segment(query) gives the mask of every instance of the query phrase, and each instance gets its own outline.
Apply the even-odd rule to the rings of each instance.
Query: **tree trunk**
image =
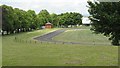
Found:
[[[17,33],[19,33],[19,29],[17,29]]]
[[[118,37],[114,37],[112,40],[112,44],[116,46],[119,46],[120,44]]]
[[[2,31],[2,35],[4,35],[4,31]]]
[[[9,33],[9,31],[7,31],[7,36]]]

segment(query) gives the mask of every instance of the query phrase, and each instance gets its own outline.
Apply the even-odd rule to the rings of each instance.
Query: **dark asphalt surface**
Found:
[[[57,42],[51,39],[54,37],[55,37],[55,36],[60,34],[64,32],[66,30],[64,29],[59,29],[61,30],[57,30],[53,32],[51,32],[47,34],[34,38],[35,39],[39,41],[44,41],[53,42]]]

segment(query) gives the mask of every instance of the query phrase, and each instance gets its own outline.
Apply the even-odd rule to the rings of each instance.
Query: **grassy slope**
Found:
[[[113,65],[117,65],[118,57],[118,47],[112,46],[91,46],[75,45],[63,44],[41,43],[43,44],[38,43],[34,43],[16,42],[14,41],[14,37],[18,37],[23,39],[28,40],[37,35],[41,35],[47,32],[52,31],[50,30],[39,30],[37,31],[31,32],[18,34],[14,35],[6,36],[3,37],[3,65],[6,66],[39,66],[66,66],[68,65],[75,66],[79,65],[84,66],[102,65],[108,66]]]

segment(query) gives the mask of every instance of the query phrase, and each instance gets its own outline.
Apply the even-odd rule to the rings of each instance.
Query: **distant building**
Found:
[[[84,25],[88,25],[86,24],[90,25],[90,21],[88,17],[86,16],[85,15],[82,19],[82,24]]]
[[[52,24],[49,22],[45,24],[45,28],[49,28],[48,29],[52,28]]]

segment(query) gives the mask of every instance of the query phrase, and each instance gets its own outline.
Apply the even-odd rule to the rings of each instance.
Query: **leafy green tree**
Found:
[[[23,10],[20,10],[21,16],[19,20],[21,21],[21,28],[22,32],[24,32],[28,30],[29,28],[29,21],[26,19],[28,19],[27,16],[27,12]]]
[[[19,32],[20,27],[21,29],[21,21],[19,20],[20,16],[20,12],[18,11],[21,11],[17,8],[15,8],[13,13],[14,13],[13,17],[14,15],[14,21],[13,25],[14,29],[18,34]]]
[[[51,19],[51,17],[48,11],[46,10],[41,10],[39,14],[38,15],[39,21],[41,22],[39,22],[42,26],[46,24],[45,23],[53,21]]]
[[[52,15],[51,13],[51,22],[53,25],[53,26],[57,27],[55,26],[59,26],[59,18],[57,14],[53,13]]]
[[[29,27],[32,29],[37,29],[39,24],[38,25],[37,16],[34,10],[28,10],[27,13],[28,16],[27,16],[29,23]]]
[[[65,21],[64,14],[63,13],[59,15],[58,14],[59,23],[58,21],[58,26],[61,27],[64,25]]]
[[[79,13],[77,13],[73,12],[75,13],[69,12],[71,13],[66,12],[68,13],[63,13],[59,15],[60,17],[60,24],[66,26],[64,27],[68,27],[68,25],[72,25],[70,26],[75,25],[80,24],[78,25],[82,24],[82,15]]]
[[[82,23],[82,18],[83,16],[79,13],[73,13],[74,25],[81,25]]]
[[[14,16],[13,12],[13,8],[10,6],[2,5],[2,29],[3,31],[7,31],[7,35],[8,34],[13,31],[14,27],[13,29],[14,18],[13,14]]]
[[[110,38],[108,39],[111,40],[112,40],[112,44],[115,45],[119,46],[120,44],[120,2],[97,2],[93,3],[90,1],[88,1],[89,7],[89,12],[91,16],[89,17],[92,23],[92,30],[93,30],[97,33],[101,33]]]

